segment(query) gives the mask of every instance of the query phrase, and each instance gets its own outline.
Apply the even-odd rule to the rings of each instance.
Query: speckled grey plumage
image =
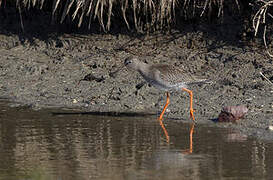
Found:
[[[176,90],[181,90],[181,88],[186,88],[189,86],[187,85],[195,84],[204,83],[208,82],[208,80],[202,79],[198,79],[182,69],[179,68],[173,65],[161,64],[156,64],[150,65],[140,61],[137,58],[131,57],[125,59],[124,63],[127,68],[133,69],[139,72],[142,76],[148,83],[161,90],[167,91]]]

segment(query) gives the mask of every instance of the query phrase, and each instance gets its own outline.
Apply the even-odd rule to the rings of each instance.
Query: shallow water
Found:
[[[164,179],[266,179],[272,178],[273,158],[273,144],[252,139],[228,129],[224,129],[199,125],[184,124],[178,121],[170,120],[164,120],[167,136],[155,116],[144,116],[134,117],[124,113],[122,117],[106,116],[102,113],[96,116],[91,113],[80,113],[70,110],[60,110],[56,109],[37,111],[33,111],[27,108],[11,108],[6,106],[3,101],[0,105],[0,179],[40,180],[53,179],[59,180],[80,179]]]

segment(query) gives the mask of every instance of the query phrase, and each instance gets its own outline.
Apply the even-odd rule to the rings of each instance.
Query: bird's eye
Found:
[[[125,63],[125,65],[127,65],[131,63],[131,61],[130,60],[126,60]]]
[[[129,58],[127,58],[126,60],[125,58],[124,65],[128,65],[133,63],[133,60]],[[0,0],[0,1],[1,1],[2,0]]]

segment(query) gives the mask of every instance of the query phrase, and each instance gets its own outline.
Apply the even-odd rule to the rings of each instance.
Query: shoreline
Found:
[[[49,39],[49,43],[39,39],[34,39],[36,45],[24,44],[18,44],[14,47],[2,46],[0,50],[0,96],[5,97],[14,102],[14,106],[26,105],[33,109],[52,107],[69,108],[93,112],[136,112],[157,114],[163,108],[165,101],[165,94],[146,84],[141,87],[137,87],[143,80],[137,72],[131,72],[124,68],[114,76],[110,74],[122,66],[125,58],[131,55],[137,56],[140,60],[150,63],[170,63],[185,69],[194,75],[215,80],[213,85],[197,85],[190,88],[194,91],[193,105],[196,110],[195,115],[198,123],[205,124],[210,124],[222,127],[231,127],[245,134],[267,140],[273,140],[273,132],[267,129],[273,124],[273,87],[258,73],[262,72],[268,78],[273,78],[273,69],[272,60],[261,50],[222,44],[212,49],[208,44],[213,40],[198,36],[199,32],[182,35],[177,35],[175,39],[170,35],[157,34],[138,38],[125,35],[94,34],[81,36],[64,34],[55,39]],[[171,93],[171,102],[164,117],[190,123],[189,108],[189,96],[183,92]],[[244,105],[248,106],[249,111],[244,118],[235,123],[213,123],[212,119],[217,118],[222,108],[229,105]],[[15,36],[3,36],[1,44],[11,44],[19,40]],[[91,81],[82,81],[77,83],[88,74],[92,75]],[[193,41],[197,43],[197,48],[188,46]]]

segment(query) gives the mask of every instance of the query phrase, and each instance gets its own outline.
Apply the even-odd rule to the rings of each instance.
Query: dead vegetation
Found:
[[[267,43],[266,39],[267,27],[269,23],[266,22],[270,21],[272,26],[273,16],[271,12],[272,12],[273,1],[257,0],[259,1],[256,1],[259,7],[258,10],[255,15],[253,19],[253,27],[255,31],[255,37],[259,31],[258,30],[261,25],[263,26],[263,39],[265,47],[267,52],[270,57],[273,57],[273,55],[269,52]],[[271,11],[270,13],[270,9],[271,7]],[[254,4],[253,6],[255,6]]]
[[[78,21],[78,27],[80,27],[84,21],[88,21],[88,27],[91,28],[91,22],[98,21],[103,31],[109,31],[111,27],[111,23],[114,18],[119,18],[123,20],[129,30],[133,28],[139,31],[151,31],[170,27],[179,21],[187,20],[195,18],[207,18],[212,19],[216,14],[216,18],[222,18],[224,14],[224,6],[231,6],[237,14],[240,7],[238,0],[165,0],[71,0],[67,1],[55,0],[13,0],[13,1],[20,12],[22,8],[29,9],[33,7],[41,9],[47,4],[51,5],[52,18],[58,19],[60,23],[63,23],[66,18],[71,18],[72,21]],[[0,5],[5,4],[7,0],[0,0]]]
[[[51,11],[52,17],[52,21],[56,21],[62,23],[68,19],[79,27],[85,24],[90,30],[92,27],[92,23],[99,23],[102,31],[106,32],[110,30],[114,20],[118,20],[117,26],[125,26],[130,30],[132,29],[138,32],[149,32],[162,29],[169,29],[185,22],[190,21],[194,22],[199,21],[211,22],[216,19],[220,24],[223,20],[225,14],[234,15],[239,17],[248,18],[248,22],[252,21],[252,31],[255,36],[263,37],[264,44],[269,55],[273,58],[273,55],[268,51],[267,34],[271,30],[273,17],[272,12],[273,0],[249,0],[245,1],[233,0],[71,0],[67,1],[57,0],[0,0],[0,6],[4,7],[8,3],[17,7],[20,14],[21,22],[21,27],[24,31],[24,26],[23,19],[21,15],[22,10],[28,11],[31,8],[45,9]],[[243,17],[243,13],[248,14],[247,17]]]

